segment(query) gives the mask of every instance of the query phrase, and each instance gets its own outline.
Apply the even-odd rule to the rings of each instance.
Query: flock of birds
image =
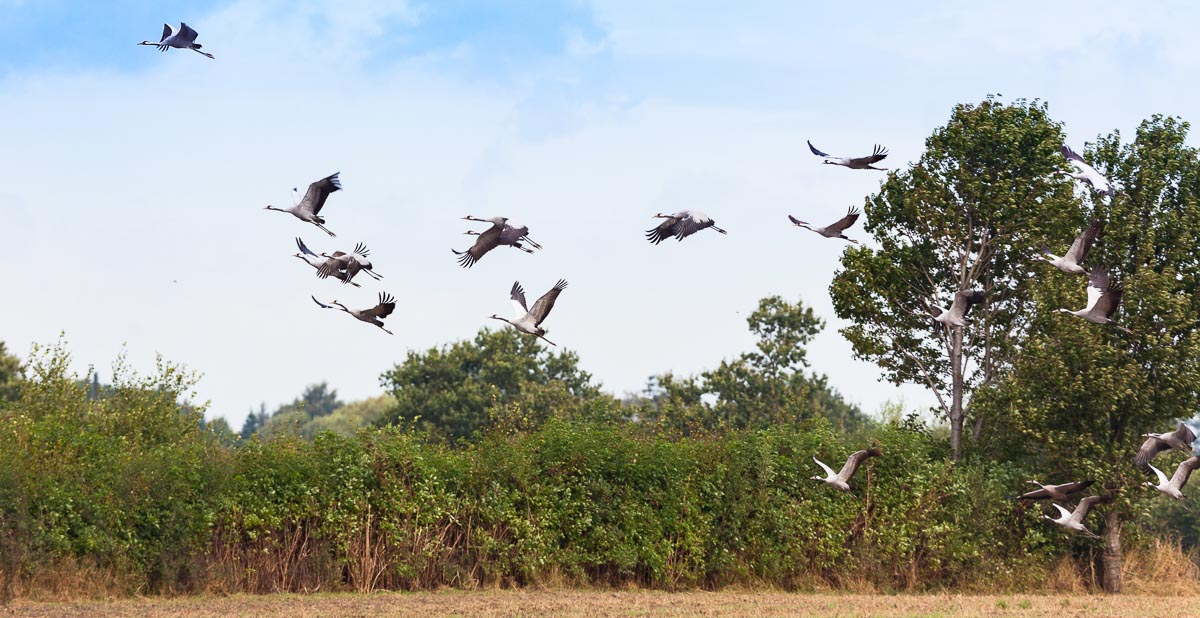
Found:
[[[1085,274],[1089,276],[1087,305],[1081,310],[1057,309],[1096,324],[1107,324],[1132,335],[1131,330],[1115,323],[1112,319],[1122,297],[1122,288],[1111,285],[1108,271],[1101,267],[1089,269],[1083,264],[1102,227],[1099,219],[1092,221],[1076,238],[1064,256],[1057,256],[1043,245],[1042,258],[1064,273],[1074,275]],[[1143,483],[1178,501],[1193,469],[1200,467],[1200,457],[1192,454],[1196,435],[1186,424],[1181,423],[1174,432],[1142,434],[1145,439],[1133,460],[1137,466],[1156,475],[1158,482]],[[1035,480],[1026,481],[1040,488],[1015,497],[1021,500],[1031,501],[1048,499],[1058,513],[1059,517],[1041,516],[1060,526],[1093,538],[1100,538],[1085,527],[1085,520],[1093,506],[1115,500],[1115,493],[1085,496],[1069,510],[1058,503],[1070,504],[1070,496],[1084,491],[1095,482],[1091,479],[1048,486]],[[956,293],[949,309],[930,304],[929,310],[934,320],[949,329],[968,326],[967,314],[972,306],[982,303],[986,298],[982,290],[961,290]],[[842,491],[850,492],[849,481],[865,460],[882,455],[881,449],[873,448],[852,453],[838,473],[813,456],[813,460],[824,470],[825,476],[810,477]],[[1068,146],[1063,145],[1060,150],[1074,171],[1059,170],[1058,173],[1087,183],[1100,194],[1112,198],[1114,185]],[[857,221],[860,213],[852,207],[843,218],[829,226],[814,228],[808,223],[789,216],[793,224],[810,230],[829,238],[839,238],[858,243],[841,233]],[[854,159],[832,157],[809,144],[811,152],[826,159],[825,163],[840,165],[853,169],[880,169],[870,165],[886,157],[886,151],[877,146],[871,156]],[[1160,452],[1178,449],[1192,456],[1179,463],[1171,478],[1150,463]]]
[[[1102,267],[1089,269],[1083,264],[1102,227],[1099,220],[1093,220],[1076,238],[1064,256],[1056,256],[1043,246],[1042,257],[1062,272],[1073,275],[1088,274],[1087,304],[1082,310],[1058,309],[1096,324],[1109,324],[1129,334],[1133,332],[1111,320],[1122,297],[1122,288],[1111,285],[1108,271]],[[1159,481],[1143,483],[1178,500],[1191,472],[1200,466],[1200,457],[1192,456],[1179,464],[1170,478],[1150,463],[1160,452],[1177,449],[1190,454],[1196,435],[1182,422],[1176,431],[1158,434],[1148,433],[1135,458],[1136,465],[1154,473]],[[486,230],[464,232],[477,238],[471,247],[462,251],[452,250],[461,266],[468,269],[496,247],[507,246],[531,254],[543,247],[529,238],[529,227],[512,223],[505,217],[480,218],[466,215],[465,220],[491,224]],[[1114,494],[1086,496],[1070,510],[1059,505],[1094,484],[1094,479],[1051,485],[1029,480],[1040,488],[1016,497],[1024,501],[1049,499],[1060,517],[1042,517],[1068,529],[1096,538],[1083,524],[1092,506],[1114,500]],[[314,268],[319,279],[331,278],[361,288],[353,279],[361,272],[378,281],[383,277],[374,270],[367,247],[359,242],[351,252],[313,253],[298,236],[296,256]],[[561,279],[529,308],[520,281],[514,282],[509,294],[517,317],[511,320],[494,314],[488,317],[506,322],[519,331],[556,345],[545,337],[547,331],[541,326],[568,282]],[[707,214],[692,209],[653,216],[663,221],[644,234],[654,246],[673,236],[678,242],[706,228],[727,235]],[[320,214],[330,194],[342,189],[338,172],[310,184],[304,197],[287,209],[268,205],[265,209],[286,212],[334,237]],[[948,309],[931,304],[928,309],[931,319],[947,328],[963,328],[971,322],[966,318],[971,307],[985,301],[985,293],[979,290],[959,290]],[[1058,170],[1059,174],[1087,183],[1098,193],[1112,198],[1115,186],[1066,144],[1061,149],[1073,171]],[[845,492],[851,492],[849,482],[865,460],[882,455],[882,449],[872,448],[852,453],[838,473],[813,456],[826,475],[810,477]],[[336,299],[325,303],[311,297],[321,309],[339,309],[362,322],[371,323],[390,335],[383,322],[395,309],[395,298],[381,291],[376,306],[366,309],[350,309]],[[178,30],[165,23],[159,42],[145,41],[138,44],[153,46],[163,52],[170,48],[189,49],[213,59],[213,55],[201,50],[196,31],[182,22]],[[809,150],[828,164],[855,170],[887,170],[873,165],[888,157],[888,151],[877,144],[869,156],[839,157],[823,152],[808,142]],[[852,206],[844,217],[822,228],[788,215],[793,224],[829,238],[837,238],[859,244],[844,234],[862,214]]]
[[[1150,463],[1160,452],[1175,449],[1191,454],[1196,437],[1193,431],[1181,422],[1177,430],[1160,434],[1148,433],[1142,436],[1146,438],[1134,459],[1137,465],[1154,473],[1158,479],[1157,483],[1148,481],[1143,483],[1177,500],[1182,499],[1182,489],[1186,484],[1192,471],[1200,466],[1200,456],[1191,456],[1178,464],[1172,476],[1168,478],[1164,472]],[[1026,481],[1040,488],[1014,497],[1019,500],[1032,501],[1048,499],[1059,514],[1057,518],[1046,515],[1041,517],[1072,531],[1081,533],[1092,538],[1100,538],[1087,529],[1084,522],[1093,505],[1111,502],[1115,499],[1115,494],[1091,495],[1083,498],[1069,510],[1058,503],[1070,504],[1070,496],[1084,491],[1094,483],[1093,479],[1059,484],[1043,484],[1035,480]],[[821,481],[843,492],[851,492],[849,482],[863,462],[870,458],[882,455],[882,450],[878,447],[857,451],[850,455],[840,471],[836,472],[814,456],[813,461],[823,469],[825,476],[811,476],[812,480]]]

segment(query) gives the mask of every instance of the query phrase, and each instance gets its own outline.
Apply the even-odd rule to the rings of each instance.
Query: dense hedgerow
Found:
[[[949,463],[946,442],[913,423],[892,423],[847,435],[822,419],[769,429],[683,437],[636,423],[551,419],[533,430],[491,432],[475,443],[453,448],[397,427],[365,430],[350,438],[324,432],[311,441],[287,436],[230,447],[220,444],[194,411],[177,403],[188,388],[188,375],[166,364],[153,379],[131,377],[119,367],[112,391],[99,399],[68,375],[62,351],[35,358],[21,402],[0,412],[0,545],[6,590],[64,562],[86,563],[117,573],[132,591],[282,591],[403,589],[554,584],[637,585],[669,589],[744,584],[799,588],[865,586],[883,589],[922,589],[1032,585],[1071,548],[1070,540],[1006,497],[1026,478],[1009,464]],[[818,473],[813,454],[836,467],[851,451],[871,445],[884,449],[853,479],[854,495],[839,493],[808,477]]]

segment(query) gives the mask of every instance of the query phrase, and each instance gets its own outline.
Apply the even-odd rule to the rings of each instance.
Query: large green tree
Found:
[[[757,309],[746,318],[750,329],[758,338],[755,351],[744,353],[695,378],[682,378],[669,374],[656,377],[638,415],[678,428],[730,429],[763,428],[782,423],[792,423],[816,417],[825,417],[844,429],[862,425],[866,419],[857,407],[847,403],[829,387],[825,376],[805,371],[809,366],[805,347],[824,326],[824,322],[799,300],[792,304],[777,295],[760,299]]]
[[[379,424],[412,423],[452,440],[474,436],[494,421],[521,427],[535,426],[552,415],[607,414],[618,407],[614,399],[602,393],[589,374],[580,368],[578,355],[568,350],[552,352],[536,339],[506,328],[498,330],[481,329],[473,340],[428,349],[424,352],[410,352],[406,360],[381,376],[382,385],[396,398],[395,407],[381,417]]]
[[[997,457],[1018,457],[1060,478],[1088,477],[1103,480],[1106,490],[1121,494],[1116,504],[1104,510],[1104,588],[1115,593],[1121,586],[1121,533],[1124,522],[1146,510],[1146,500],[1166,499],[1139,483],[1152,478],[1131,462],[1144,432],[1171,430],[1175,420],[1193,417],[1200,402],[1200,193],[1200,163],[1196,149],[1184,145],[1189,125],[1175,118],[1155,117],[1140,124],[1133,142],[1122,143],[1119,132],[1100,139],[1085,155],[1120,188],[1110,202],[1090,199],[1079,203],[1080,210],[1094,205],[1095,214],[1104,221],[1104,231],[1087,261],[1110,270],[1113,285],[1124,286],[1123,303],[1113,319],[1134,331],[1132,335],[1057,312],[1060,307],[1077,309],[1086,305],[1085,277],[1064,275],[1045,264],[1030,282],[1035,302],[1028,329],[1012,371],[987,392],[981,393],[976,404],[996,428],[984,445]],[[1173,452],[1160,455],[1155,465],[1170,472],[1183,456]]]
[[[865,200],[866,228],[875,244],[847,250],[830,289],[836,314],[852,323],[840,331],[852,344],[855,356],[878,364],[892,383],[923,383],[936,397],[939,410],[950,422],[953,459],[959,459],[971,393],[995,379],[1010,365],[1033,302],[1027,275],[1035,248],[1045,242],[1065,247],[1086,221],[1075,206],[1071,185],[1053,173],[1065,165],[1059,150],[1064,138],[1060,126],[1049,118],[1045,104],[1020,100],[1008,105],[990,98],[977,105],[956,105],[947,124],[933,131],[919,160],[908,169],[891,173],[878,192]],[[957,291],[983,289],[987,300],[972,310],[973,324],[960,328],[943,327],[932,321],[929,305],[948,307]],[[983,432],[982,417],[974,418],[972,436]]]

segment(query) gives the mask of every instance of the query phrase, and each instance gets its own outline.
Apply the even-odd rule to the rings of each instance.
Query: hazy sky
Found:
[[[20,356],[64,331],[78,368],[107,368],[124,345],[131,365],[150,372],[157,352],[203,373],[198,395],[237,427],[250,407],[292,400],[308,384],[326,379],[346,401],[379,393],[379,374],[414,350],[473,336],[492,312],[507,315],[509,286],[521,279],[532,301],[562,276],[571,282],[546,324],[554,341],[579,353],[584,366],[616,394],[639,389],[653,373],[696,373],[753,346],[744,319],[763,295],[801,298],[830,324],[810,347],[810,361],[850,400],[872,412],[890,398],[918,407],[931,402],[920,387],[881,384],[875,366],[852,359],[826,292],[844,245],[789,226],[786,214],[827,224],[878,187],[884,174],[823,166],[806,150],[805,138],[832,153],[863,154],[876,142],[891,148],[890,167],[907,166],[957,102],[977,102],[990,93],[1047,100],[1075,148],[1114,128],[1126,133],[1154,112],[1189,116],[1197,107],[1200,9],[1190,3],[921,3],[916,10],[895,2],[822,3],[746,2],[711,10],[696,2],[74,2],[63,0],[0,0],[0,245],[4,250],[0,337]],[[527,225],[545,250],[534,256],[499,248],[470,270],[460,269],[448,249],[469,247],[465,215],[506,215]],[[314,278],[311,268],[291,256],[298,234],[317,252],[366,243],[383,281],[354,289]],[[291,205],[290,190],[340,170],[345,191],[332,195],[323,213],[337,238],[263,205]],[[704,210],[728,231],[650,246],[642,236],[657,211]],[[388,323],[395,336],[313,305],[310,295],[367,308],[381,289],[396,295],[399,305]],[[194,27],[215,61],[186,50],[158,51],[135,44],[182,20]]]

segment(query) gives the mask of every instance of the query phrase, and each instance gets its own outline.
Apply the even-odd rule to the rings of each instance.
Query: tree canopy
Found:
[[[985,441],[993,456],[1020,458],[1058,476],[1101,478],[1109,491],[1120,491],[1122,499],[1107,515],[1105,532],[1118,551],[1106,564],[1119,587],[1119,538],[1121,524],[1144,498],[1160,498],[1138,484],[1152,477],[1134,467],[1133,458],[1145,432],[1171,431],[1176,420],[1193,417],[1200,402],[1200,295],[1200,164],[1196,149],[1184,146],[1188,125],[1176,119],[1157,116],[1140,124],[1133,142],[1123,143],[1118,132],[1102,138],[1086,153],[1121,189],[1108,204],[1097,204],[1096,213],[1104,222],[1104,231],[1088,261],[1109,269],[1114,284],[1125,289],[1115,320],[1133,331],[1133,335],[1056,312],[1059,307],[1079,308],[1085,304],[1084,279],[1041,267],[1030,283],[1036,305],[1012,371],[978,399],[979,411],[998,429]],[[1172,452],[1160,455],[1155,465],[1171,473],[1182,456]]]
[[[858,408],[847,403],[829,387],[825,376],[804,372],[808,365],[805,346],[824,328],[824,322],[799,300],[792,304],[778,295],[760,299],[757,309],[746,318],[750,329],[757,336],[756,351],[744,353],[695,378],[681,378],[668,374],[656,377],[650,386],[647,400],[640,414],[648,419],[681,428],[728,429],[763,428],[782,423],[793,423],[817,417],[827,418],[844,429],[860,425],[866,420]]]
[[[843,253],[842,270],[835,275],[830,290],[836,314],[852,323],[840,331],[852,344],[855,356],[878,364],[891,382],[924,384],[936,395],[941,413],[950,421],[952,449],[956,460],[961,451],[962,432],[971,393],[992,381],[1010,365],[1034,301],[1027,273],[1035,251],[1043,242],[1066,246],[1087,221],[1075,204],[1071,183],[1053,173],[1065,163],[1059,151],[1064,138],[1060,126],[1049,118],[1045,104],[1020,100],[1008,105],[990,98],[976,105],[956,105],[947,124],[933,131],[918,162],[907,170],[890,173],[879,192],[866,199],[866,228],[879,246],[852,248]],[[983,290],[987,299],[970,313],[975,323],[965,328],[942,327],[931,320],[930,305],[948,307],[959,290]],[[974,435],[983,430],[976,418]]]
[[[381,381],[395,399],[395,407],[383,415],[379,424],[411,423],[451,440],[473,437],[494,421],[520,426],[535,426],[551,414],[570,416],[612,413],[620,407],[613,398],[602,393],[590,374],[580,369],[578,355],[568,350],[550,351],[537,340],[510,329],[481,329],[473,340],[428,349],[424,352],[409,352],[406,360],[381,376]]]

